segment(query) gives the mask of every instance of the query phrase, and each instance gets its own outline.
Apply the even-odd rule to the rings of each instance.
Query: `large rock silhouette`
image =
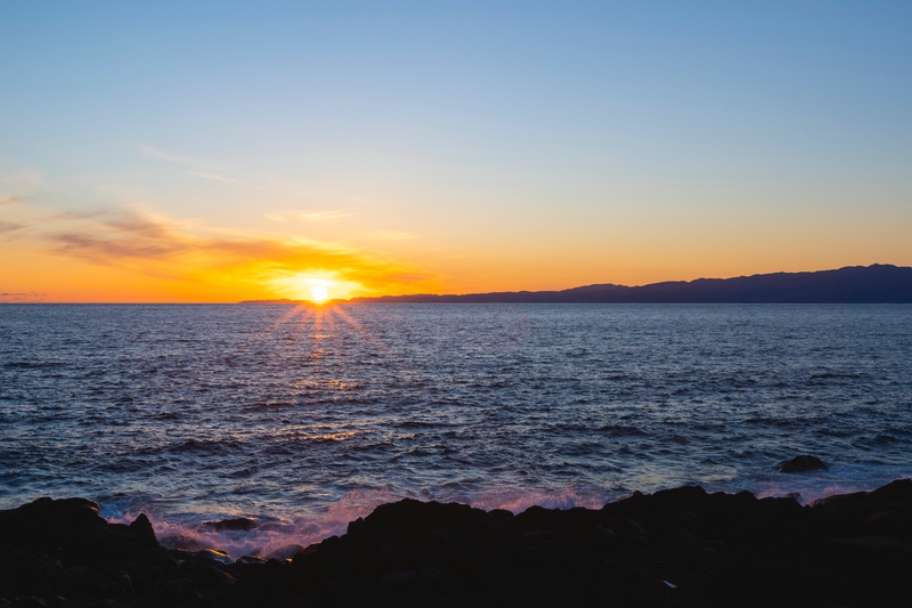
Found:
[[[539,605],[621,606],[756,606],[783,605],[852,606],[886,605],[905,594],[905,578],[912,549],[912,481],[902,479],[873,492],[834,496],[807,507],[790,498],[757,499],[749,493],[721,494],[690,486],[646,495],[638,493],[597,510],[573,509],[562,511],[534,507],[517,515],[504,511],[487,512],[462,505],[405,500],[383,506],[349,525],[347,533],[306,548],[289,561],[247,559],[225,564],[205,556],[160,548],[147,519],[142,516],[129,526],[104,522],[95,504],[81,499],[56,500],[42,499],[0,515],[0,604],[74,606],[329,606],[380,605],[488,606]]]

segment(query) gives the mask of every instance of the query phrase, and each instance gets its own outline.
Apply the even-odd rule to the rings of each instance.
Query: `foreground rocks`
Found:
[[[11,511],[0,511],[0,606],[342,606],[367,605],[482,606],[552,605],[659,606],[870,606],[907,604],[909,592],[905,579],[912,563],[912,481],[903,479],[873,492],[832,497],[812,507],[803,507],[790,498],[758,499],[749,494],[713,494],[691,487],[626,498],[597,510],[554,511],[535,507],[515,516],[505,511],[486,512],[461,505],[403,501],[378,507],[370,516],[351,523],[346,534],[309,547],[288,561],[245,559],[225,564],[205,552],[188,553],[160,548],[144,515],[130,525],[107,524],[98,514],[97,504],[79,499],[42,499]]]

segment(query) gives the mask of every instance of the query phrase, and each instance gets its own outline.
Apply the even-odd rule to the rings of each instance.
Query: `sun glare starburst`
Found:
[[[362,289],[359,284],[339,278],[335,273],[328,271],[316,271],[286,274],[270,279],[269,283],[274,292],[290,299],[306,302],[317,305],[322,305],[332,301],[343,300],[350,297]]]
[[[309,289],[309,299],[316,304],[321,304],[327,301],[330,297],[329,288],[326,284],[320,283],[313,283]]]

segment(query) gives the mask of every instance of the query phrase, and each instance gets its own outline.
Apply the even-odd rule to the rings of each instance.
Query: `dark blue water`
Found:
[[[529,504],[594,505],[630,492],[693,483],[726,490],[746,488],[762,493],[801,492],[806,500],[836,490],[867,488],[912,473],[912,305],[422,305],[366,304],[315,310],[276,305],[174,306],[0,306],[0,506],[12,506],[40,495],[79,495],[99,500],[110,517],[152,511],[158,532],[176,544],[217,543],[236,554],[318,539],[375,505],[402,495],[521,509]],[[201,521],[240,514],[258,517],[263,525],[252,532],[214,536],[196,529]],[[793,477],[775,472],[776,462],[802,452],[815,453],[833,465],[827,472]]]

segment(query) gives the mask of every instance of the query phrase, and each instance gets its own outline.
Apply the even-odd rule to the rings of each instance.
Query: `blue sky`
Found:
[[[441,288],[540,287],[609,280],[626,282],[873,261],[912,263],[912,249],[904,240],[912,225],[908,168],[912,153],[912,4],[905,2],[768,2],[528,3],[61,3],[5,2],[0,9],[0,81],[4,82],[0,120],[0,195],[29,201],[11,221],[28,226],[32,213],[129,210],[196,230],[229,230],[321,242],[404,260],[421,258]],[[40,248],[40,228],[18,244]],[[295,214],[302,222],[275,222]]]

